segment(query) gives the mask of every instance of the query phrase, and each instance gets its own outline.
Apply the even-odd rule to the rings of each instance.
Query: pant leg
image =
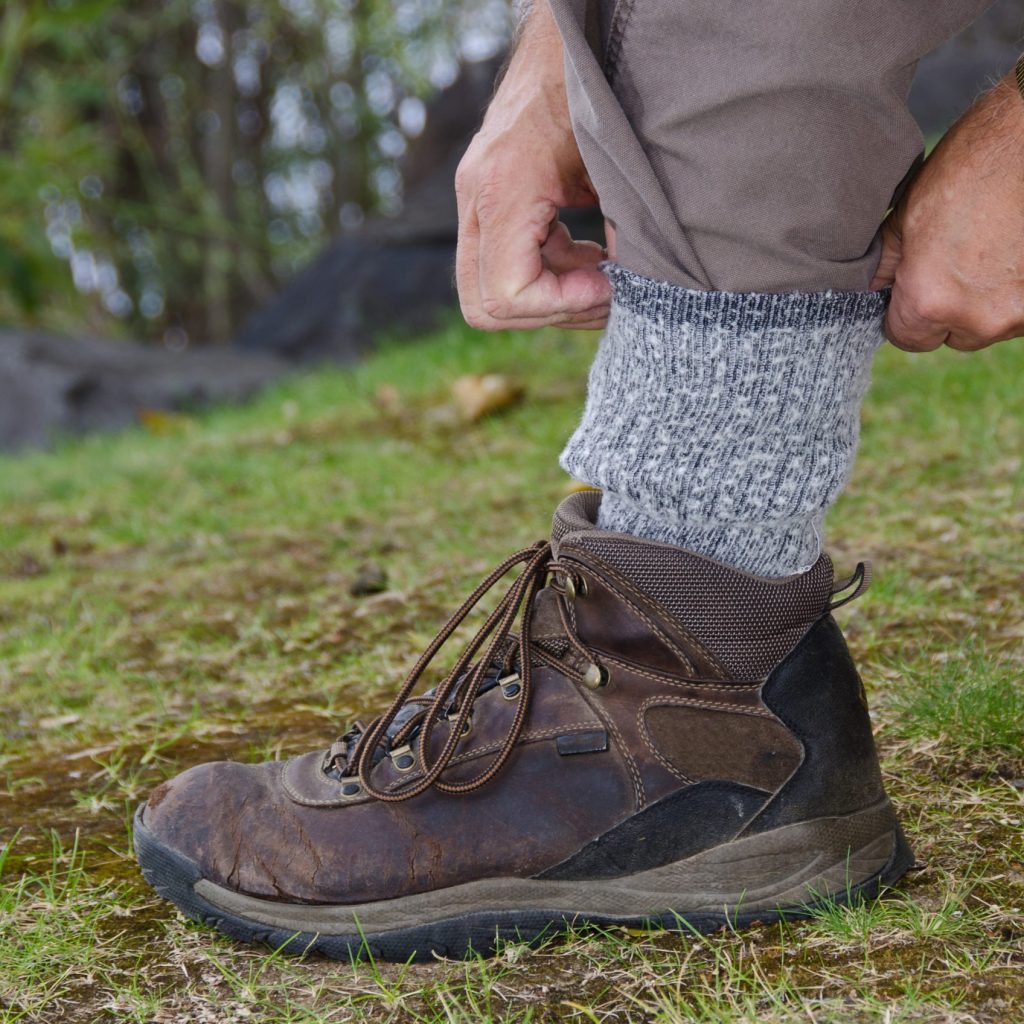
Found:
[[[905,104],[917,61],[976,18],[992,0],[658,0],[550,0],[565,44],[568,94],[576,137],[605,214],[616,230],[616,262],[641,275],[694,288],[738,292],[777,292],[867,288],[879,258],[878,228],[895,192],[922,152],[922,137]]]

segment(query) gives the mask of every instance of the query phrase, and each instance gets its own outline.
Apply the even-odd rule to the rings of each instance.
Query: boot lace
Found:
[[[377,800],[392,802],[410,799],[432,787],[451,794],[467,793],[482,787],[502,769],[521,735],[528,716],[532,687],[532,605],[537,592],[546,585],[561,595],[555,603],[569,644],[593,672],[601,670],[592,653],[582,644],[571,627],[563,599],[569,587],[574,594],[579,585],[573,572],[555,558],[549,542],[539,542],[506,558],[474,590],[431,641],[412,668],[388,709],[368,725],[356,722],[328,751],[322,768],[339,780],[358,778],[362,790]],[[481,693],[503,681],[502,675],[515,668],[521,688],[513,720],[501,747],[485,769],[467,781],[449,782],[440,778],[456,754],[457,748],[470,724],[474,702]],[[428,666],[474,607],[516,565],[524,566],[441,683],[423,695],[415,697],[411,694]],[[422,775],[401,789],[381,790],[370,781],[371,770],[386,755],[403,747],[418,733]],[[450,733],[434,763],[427,763],[431,737],[440,721],[449,721]],[[518,636],[511,631],[520,609],[524,611]],[[484,656],[472,662],[489,640]]]

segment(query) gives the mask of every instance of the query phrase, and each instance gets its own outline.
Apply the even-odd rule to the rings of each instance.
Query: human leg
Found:
[[[697,5],[683,16],[673,3],[598,2],[589,6],[558,0],[552,5],[566,45],[567,86],[576,138],[616,240],[613,311],[591,376],[587,409],[562,458],[568,472],[604,490],[601,526],[690,547],[755,573],[779,577],[806,569],[822,550],[822,519],[851,472],[859,429],[859,411],[880,335],[886,296],[866,291],[878,259],[877,227],[921,149],[921,137],[904,103],[916,60],[983,9],[982,2],[897,7],[884,2]]]

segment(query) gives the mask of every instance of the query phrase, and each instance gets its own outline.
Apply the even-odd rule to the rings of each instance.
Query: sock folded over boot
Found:
[[[829,292],[781,294],[702,292],[644,278],[616,265],[603,266],[615,289],[610,318],[591,371],[584,417],[562,454],[562,466],[573,476],[604,491],[599,527],[681,546],[762,576],[783,576],[806,570],[822,552],[822,519],[847,482],[855,459],[862,401],[869,385],[871,362],[880,343],[888,292]]]

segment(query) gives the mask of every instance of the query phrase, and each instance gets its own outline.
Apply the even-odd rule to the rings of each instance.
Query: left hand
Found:
[[[894,287],[885,327],[886,336],[897,347],[913,352],[930,351],[944,345],[969,352],[1024,334],[1024,101],[1011,74],[979,101],[953,127],[934,150],[883,227],[883,254],[871,288]]]

